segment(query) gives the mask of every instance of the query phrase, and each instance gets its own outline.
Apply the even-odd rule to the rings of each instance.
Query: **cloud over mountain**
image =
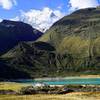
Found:
[[[25,11],[21,11],[21,14],[18,18],[18,16],[12,19],[13,20],[20,20],[32,25],[33,27],[39,29],[39,30],[44,31],[48,29],[52,24],[64,16],[64,12],[63,14],[60,10],[53,10],[47,7],[46,7],[41,10],[32,9],[26,12]]]
[[[3,9],[10,10],[13,6],[14,5],[18,4],[16,2],[16,0],[0,0],[0,7],[1,5]]]
[[[99,5],[99,4],[98,0],[70,0],[69,2],[70,6],[70,10],[73,11],[77,9],[87,8],[91,7],[95,7]]]
[[[2,22],[2,19],[0,17],[0,22]]]

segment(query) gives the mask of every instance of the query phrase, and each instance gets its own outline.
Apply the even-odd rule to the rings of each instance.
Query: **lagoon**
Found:
[[[30,84],[43,83],[50,85],[72,85],[70,84],[74,85],[72,84],[77,85],[100,85],[100,78],[76,78],[72,77],[70,78],[66,77],[68,78],[45,78],[41,79],[43,78],[39,79],[27,79],[13,80],[13,82],[22,83],[26,84]]]

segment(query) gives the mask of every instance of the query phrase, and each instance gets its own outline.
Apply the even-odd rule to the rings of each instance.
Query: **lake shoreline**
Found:
[[[74,76],[62,77],[53,77],[49,78],[51,77],[38,78],[34,78],[34,80],[44,80],[57,79],[70,79],[77,78],[75,79],[82,78],[100,78],[100,75],[81,75],[79,76]]]
[[[93,93],[98,92],[99,94],[100,90],[100,85],[61,85],[63,86],[59,85],[61,86],[57,85],[51,86],[47,87],[47,86],[42,90],[40,89],[44,87],[39,88],[35,87],[31,85],[27,85],[23,84],[10,82],[6,83],[7,82],[4,82],[0,83],[0,92],[2,96],[5,90],[6,93],[10,93],[11,93],[11,94],[10,95],[12,94],[13,93],[17,93],[15,94],[22,95],[27,95],[25,91],[27,91],[31,94],[29,95],[34,94],[34,91],[36,92],[35,94],[56,94],[54,95],[61,94],[67,94],[71,93],[69,94],[78,93],[84,93],[95,92]],[[32,90],[33,92],[30,91]],[[34,89],[36,88],[36,90]]]

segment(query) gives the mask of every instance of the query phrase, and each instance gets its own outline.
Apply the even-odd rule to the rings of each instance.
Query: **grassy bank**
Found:
[[[91,100],[89,99],[94,100],[100,100],[100,93],[83,93],[79,92],[81,93],[71,93],[63,95],[43,95],[45,94],[41,95],[29,95],[25,96],[27,95],[21,96],[17,96],[11,95],[13,96],[9,95],[5,96],[4,95],[0,96],[0,100]]]
[[[0,82],[0,90],[12,90],[17,91],[23,87],[28,86],[26,84],[22,84],[11,82]]]
[[[56,94],[58,95],[54,95],[52,94],[53,95],[49,94],[43,94],[29,95],[0,95],[0,100],[91,100],[89,99],[94,100],[100,100],[100,92],[71,92],[73,93],[69,93],[62,95],[60,95]],[[1,89],[6,90],[10,89],[16,91],[17,91],[23,87],[28,86],[26,84],[22,84],[10,82],[0,82],[0,90],[3,90]]]

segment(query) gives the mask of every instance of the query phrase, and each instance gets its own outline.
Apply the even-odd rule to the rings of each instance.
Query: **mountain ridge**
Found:
[[[1,47],[0,52],[0,54],[4,53],[11,49],[13,47],[17,45],[19,43],[17,42],[26,41],[34,41],[40,37],[43,33],[33,28],[28,24],[21,22],[6,20],[2,20],[4,21],[0,22],[0,49]]]
[[[65,76],[80,75],[99,74],[100,74],[100,9],[96,8],[89,8],[85,9],[82,9],[75,12],[69,15],[64,17],[55,23],[54,23],[50,29],[46,31],[47,32],[41,36],[43,37],[41,37],[35,41],[27,42],[21,42],[16,46],[1,56],[1,58],[5,63],[3,64],[7,65],[4,67],[10,66],[10,68],[14,68],[18,70],[24,74],[25,73],[26,73],[28,77],[32,78],[37,77],[50,77]],[[9,78],[15,78],[17,77],[10,77],[12,76],[8,74]],[[5,78],[5,75],[2,73],[1,75]],[[21,78],[19,73],[17,78],[20,78]]]

